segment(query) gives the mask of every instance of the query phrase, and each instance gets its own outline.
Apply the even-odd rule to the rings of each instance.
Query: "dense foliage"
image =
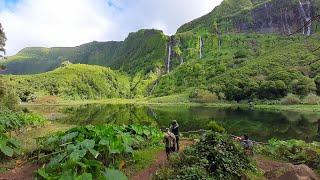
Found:
[[[11,131],[17,130],[25,126],[32,125],[38,125],[43,124],[45,120],[41,116],[29,113],[17,112],[13,112],[13,111],[2,108],[0,112],[0,157],[7,156],[11,157],[15,154],[19,153],[20,151],[20,144],[13,138],[8,134]]]
[[[207,34],[202,36],[202,40],[204,45],[204,58],[200,60],[196,59],[198,55],[192,52],[198,52],[198,38],[191,33],[184,33],[183,40],[180,41],[184,58],[195,58],[194,60],[188,61],[169,74],[161,78],[154,92],[155,96],[162,96],[184,92],[193,87],[202,90],[204,92],[210,91],[213,95],[208,99],[212,99],[214,95],[224,97],[228,100],[234,100],[239,101],[245,99],[278,99],[283,97],[290,93],[300,96],[306,96],[311,93],[315,93],[319,91],[317,78],[320,72],[319,51],[314,51],[320,44],[315,38],[316,36],[305,39],[301,36],[290,37],[268,34],[230,34],[221,36],[222,41],[222,45],[219,51],[217,36],[213,34]],[[191,46],[195,50],[190,50]],[[205,95],[210,93],[201,93]],[[177,35],[177,38],[182,38]]]
[[[257,170],[249,158],[244,152],[241,147],[232,140],[226,135],[212,132],[207,134],[201,139],[199,143],[187,149],[179,155],[173,156],[170,160],[170,166],[159,171],[157,174],[155,179],[240,179],[245,176],[251,172],[255,172]]]
[[[270,139],[267,145],[261,145],[256,148],[258,153],[260,153],[271,157],[274,158],[286,161],[296,164],[305,164],[312,168],[319,170],[320,170],[320,144],[319,142],[307,143],[305,141],[297,140],[291,140],[285,141],[274,139]]]
[[[26,102],[30,101],[31,102],[42,96],[57,96],[66,99],[76,100],[79,99],[87,99],[110,98],[125,98],[129,96],[130,89],[128,77],[123,74],[116,71],[112,71],[111,69],[98,66],[93,66],[77,64],[68,65],[47,73],[34,75],[16,76],[5,76],[5,78],[9,80],[16,89],[17,93],[21,100]]]
[[[50,71],[60,66],[61,63],[67,60],[73,63],[77,63],[86,64],[106,66],[119,70],[120,69],[130,74],[134,74],[141,71],[143,72],[149,72],[163,66],[162,62],[166,54],[166,36],[161,31],[155,30],[141,30],[135,33],[131,33],[123,42],[116,42],[112,41],[108,42],[94,42],[71,48],[64,47],[50,48],[43,48],[33,47],[24,49],[14,56],[8,57],[8,60],[4,63],[7,67],[5,73],[12,74],[32,74]]]
[[[5,52],[4,45],[5,47],[6,35],[5,34],[2,26],[0,22],[0,52]],[[1,53],[0,55],[0,59],[2,57]],[[2,69],[0,66],[0,71]]]
[[[39,178],[50,179],[68,178],[71,179],[87,176],[94,179],[101,178],[109,175],[105,173],[105,168],[121,168],[121,164],[132,155],[134,149],[139,149],[159,143],[162,137],[162,132],[157,128],[138,125],[121,126],[109,125],[100,125],[94,126],[90,125],[83,127],[78,127],[71,129],[66,132],[57,134],[39,139],[40,150],[39,151],[39,159],[50,162],[38,171]]]
[[[19,98],[17,96],[15,91],[16,91],[7,81],[3,80],[1,76],[0,77],[0,110],[3,109],[8,109],[13,110],[17,109],[17,106],[19,102]]]

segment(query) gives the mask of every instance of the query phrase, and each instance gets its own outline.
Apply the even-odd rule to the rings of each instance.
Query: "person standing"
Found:
[[[175,136],[176,150],[179,151],[179,125],[176,120],[173,120],[171,125],[170,127],[171,131],[174,135]]]
[[[171,133],[169,128],[166,128],[166,132],[165,133],[163,142],[165,143],[165,149],[167,157],[168,158],[170,157],[168,156],[172,153],[170,152],[174,152],[175,140],[175,135],[172,133]]]

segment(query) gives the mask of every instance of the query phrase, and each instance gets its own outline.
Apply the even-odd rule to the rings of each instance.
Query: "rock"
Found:
[[[319,179],[312,169],[311,169],[307,166],[303,164],[301,165],[295,165],[288,163],[284,164],[282,166],[272,170],[265,172],[265,176],[267,179],[274,180],[317,180]]]

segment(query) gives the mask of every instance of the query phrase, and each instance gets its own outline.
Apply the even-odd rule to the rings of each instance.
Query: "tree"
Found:
[[[4,50],[5,42],[7,39],[6,37],[2,26],[0,22],[0,52],[3,52],[5,55],[5,48]],[[1,53],[0,56],[1,57],[2,57]]]

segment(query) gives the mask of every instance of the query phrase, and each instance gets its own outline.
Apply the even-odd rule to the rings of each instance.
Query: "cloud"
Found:
[[[223,0],[123,0],[19,0],[13,4],[11,0],[0,0],[0,22],[2,23],[8,39],[6,48],[9,55],[13,54],[25,47],[32,46],[43,46],[47,47],[60,46],[74,46],[93,41],[123,40],[130,32],[143,28],[155,28],[163,30],[166,34],[173,34],[179,26],[193,19],[203,15],[209,12],[218,4]]]

